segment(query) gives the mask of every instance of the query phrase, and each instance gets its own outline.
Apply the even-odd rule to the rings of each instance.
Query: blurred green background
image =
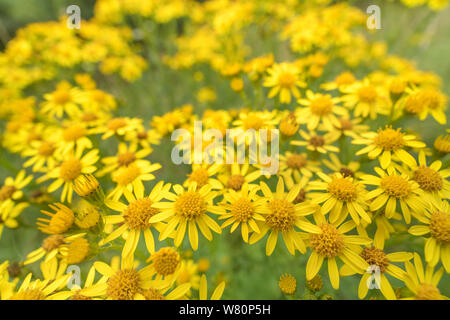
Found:
[[[238,231],[230,235],[227,229],[211,243],[201,238],[198,252],[194,252],[194,259],[208,257],[212,262],[207,278],[218,279],[218,273],[223,273],[228,284],[223,297],[227,299],[271,299],[284,298],[278,287],[278,277],[284,273],[292,273],[298,280],[299,292],[303,293],[305,276],[306,256],[299,255],[290,256],[281,240],[271,258],[265,256],[265,240],[251,246],[244,244]],[[197,67],[206,76],[202,84],[193,80],[191,71],[175,71],[158,64],[150,66],[141,79],[131,84],[117,78],[97,78],[100,87],[116,96],[121,106],[118,113],[142,117],[147,123],[153,115],[160,115],[185,103],[194,103],[196,114],[208,107],[221,108],[238,107],[242,105],[242,99],[229,88],[229,84],[208,68]],[[450,7],[440,13],[421,8],[408,9],[399,4],[383,1],[351,1],[364,11],[369,4],[378,4],[381,9],[381,29],[367,36],[374,41],[382,40],[387,42],[389,52],[415,61],[418,69],[434,72],[443,78],[443,91],[450,96]],[[89,19],[93,13],[93,1],[55,0],[0,0],[0,46],[2,50],[9,39],[13,38],[17,29],[31,22],[55,20],[63,13],[68,5],[76,4],[80,6],[83,19]],[[26,254],[38,247],[45,236],[35,229],[35,219],[39,214],[38,210],[27,209],[20,217],[22,227],[19,233],[6,228],[0,242],[0,262],[8,258],[11,262],[23,260]],[[150,157],[151,161],[163,163],[163,167],[158,173],[158,177],[173,183],[182,182],[189,171],[188,166],[176,166],[169,160],[171,146],[167,138]],[[332,294],[335,298],[355,299],[359,278],[341,278],[341,289],[336,292],[330,288],[325,265],[321,273],[324,277],[324,287],[321,292]],[[429,118],[419,126],[417,120],[403,124],[407,128],[416,129],[430,147],[433,140],[444,128]],[[0,181],[20,168],[21,161],[18,157],[11,155],[0,149]],[[199,104],[195,98],[196,92],[206,84],[215,89],[218,96],[215,105]],[[406,249],[402,242],[407,238],[400,236],[389,246],[393,250],[417,250],[422,252],[423,240],[417,239],[409,243]],[[262,44],[262,53],[277,51],[286,60],[282,50],[274,48],[274,42]],[[447,278],[441,285],[442,294],[450,295],[450,282]],[[29,270],[36,271],[38,267],[35,263]],[[262,43],[250,43],[255,48]],[[115,149],[104,152],[111,154],[115,153]],[[89,267],[92,262],[86,262],[82,264]],[[393,281],[394,286],[400,283]],[[190,247],[185,243],[184,248]]]

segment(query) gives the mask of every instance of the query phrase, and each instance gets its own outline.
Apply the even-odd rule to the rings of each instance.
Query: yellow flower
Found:
[[[18,227],[19,225],[18,221],[16,219],[22,212],[25,208],[26,208],[30,205],[28,203],[22,202],[23,203],[16,204],[11,206],[0,208],[0,240],[4,228],[5,226],[8,228],[13,229]]]
[[[71,287],[69,291],[61,291],[53,295],[53,300],[68,300],[66,299],[75,300],[92,300],[101,295],[102,291],[106,285],[107,277],[102,277],[95,284],[95,275],[96,271],[93,265],[89,270],[86,279],[82,288],[79,285],[75,284]]]
[[[133,255],[139,243],[141,232],[143,233],[146,246],[149,253],[155,252],[155,245],[151,227],[155,228],[159,231],[163,230],[165,226],[161,222],[151,223],[150,219],[158,214],[159,210],[152,206],[168,195],[171,184],[164,185],[164,181],[160,181],[152,190],[148,196],[144,196],[144,189],[136,189],[132,192],[124,193],[129,205],[111,199],[105,201],[106,206],[120,213],[119,215],[109,215],[104,217],[105,224],[119,225],[119,227],[109,234],[102,242],[102,245],[113,240],[126,233],[126,239],[122,253],[122,258],[125,259]]]
[[[349,213],[355,223],[358,225],[360,224],[360,217],[368,223],[371,223],[371,219],[366,210],[366,204],[365,197],[366,193],[365,186],[353,178],[348,176],[344,177],[341,173],[335,173],[330,176],[318,171],[317,174],[323,181],[314,181],[310,183],[308,190],[317,190],[326,191],[325,193],[319,192],[314,193],[310,192],[308,195],[313,203],[320,204],[321,213],[325,215],[330,212],[329,218],[330,222],[339,224],[343,222]]]
[[[297,227],[308,232],[314,231],[318,232],[318,228],[310,223],[304,216],[308,215],[315,212],[308,207],[302,207],[300,203],[294,204],[295,199],[299,193],[301,186],[296,184],[286,195],[284,182],[281,176],[278,180],[275,194],[274,194],[264,182],[260,182],[260,186],[265,198],[266,202],[265,206],[261,210],[266,221],[258,223],[260,233],[253,233],[249,241],[250,244],[254,244],[265,236],[270,231],[266,244],[266,255],[271,255],[275,249],[280,233],[283,238],[284,243],[291,254],[295,256],[295,251],[298,250],[303,254],[306,249],[301,234],[294,228]]]
[[[50,208],[56,212],[54,213],[45,210],[41,210],[42,213],[50,217],[50,219],[41,218],[37,218],[38,229],[45,233],[50,234],[59,234],[65,232],[73,225],[74,219],[74,213],[71,209],[64,205],[59,203],[49,205]]]
[[[248,185],[251,190],[255,185],[251,183],[258,179],[261,175],[261,170],[250,171],[249,173],[250,165],[247,163],[241,165],[234,163],[226,168],[232,170],[227,170],[223,173],[218,175],[218,179],[222,182],[227,189],[237,191],[241,190],[245,185]]]
[[[366,237],[344,234],[351,230],[356,226],[354,222],[350,220],[340,225],[327,222],[323,215],[314,215],[317,225],[314,230],[310,230],[309,238],[305,240],[311,249],[311,253],[306,266],[306,279],[311,280],[315,277],[321,268],[325,258],[328,262],[328,274],[333,288],[337,290],[339,287],[339,273],[336,258],[340,258],[344,264],[356,273],[363,274],[367,269],[369,265],[359,254],[358,249],[360,245],[368,245],[373,241]]]
[[[64,287],[71,276],[70,274],[65,274],[52,281],[46,280],[37,280],[31,281],[32,275],[33,274],[29,273],[24,280],[17,291],[13,293],[9,296],[2,297],[2,299],[13,300],[50,300],[54,299],[56,291]]]
[[[301,141],[295,140],[289,143],[296,146],[303,146],[307,149],[311,151],[315,151],[324,154],[328,152],[338,152],[340,151],[338,147],[331,145],[333,143],[339,138],[334,134],[330,133],[322,134],[324,135],[317,134],[313,131],[308,133],[300,129],[300,135],[305,140]]]
[[[84,236],[84,232],[79,234],[68,236],[64,236],[60,234],[51,235],[45,238],[42,243],[41,247],[31,252],[27,255],[25,260],[24,265],[27,265],[35,262],[41,259],[45,256],[44,262],[47,262],[55,258],[61,258],[63,252],[67,251],[67,247],[68,243]]]
[[[428,264],[433,267],[441,260],[444,267],[447,273],[450,273],[450,207],[448,201],[443,201],[436,206],[425,211],[424,216],[420,220],[423,224],[413,226],[407,231],[411,234],[417,236],[422,236],[426,234],[430,234],[430,237],[426,239],[424,250],[425,254],[425,259]]]
[[[370,205],[370,210],[375,211],[384,208],[386,217],[389,219],[393,217],[397,206],[397,202],[399,202],[406,223],[409,224],[411,221],[411,215],[419,219],[419,217],[423,215],[423,207],[424,205],[421,197],[423,193],[416,182],[410,180],[408,176],[404,174],[400,175],[396,173],[395,169],[391,168],[386,172],[376,166],[374,169],[379,176],[367,175],[362,176],[362,183],[370,185],[375,185],[377,188],[367,193],[366,198],[368,200],[373,199]]]
[[[156,280],[171,278],[176,279],[181,271],[181,261],[179,253],[174,249],[170,247],[164,247],[159,250],[151,254],[150,258],[146,261],[152,268],[152,272],[156,273]]]
[[[188,179],[186,179],[183,185],[185,187],[194,182],[196,183],[199,189],[205,185],[209,184],[211,187],[211,189],[223,189],[222,183],[217,179],[213,177],[222,169],[222,165],[217,163],[210,165],[205,163],[201,164],[192,164],[192,172],[188,175]]]
[[[102,140],[105,140],[115,135],[118,136],[125,136],[129,132],[140,128],[142,120],[137,118],[122,117],[118,117],[110,120],[104,126],[100,126],[97,130],[99,133],[103,133]]]
[[[329,82],[321,84],[321,88],[325,89],[325,90],[329,91],[337,89],[342,92],[348,86],[353,84],[356,80],[355,76],[350,72],[346,71],[339,74],[339,75],[335,77],[334,81]]]
[[[375,273],[370,272],[367,270],[361,277],[358,289],[358,299],[364,299],[368,293],[370,278],[373,277],[377,286],[376,288],[380,290],[384,297],[389,300],[396,300],[397,298],[395,293],[386,275],[387,274],[402,281],[406,275],[406,271],[391,263],[394,262],[403,262],[411,260],[413,257],[413,253],[403,252],[386,253],[381,249],[373,246],[364,248],[358,247],[357,251],[361,257],[365,260],[370,267],[374,268]],[[349,276],[356,273],[349,266],[345,265],[340,270],[340,275],[345,276]]]
[[[380,87],[376,86],[367,79],[362,80],[347,86],[341,90],[344,94],[341,99],[345,106],[352,109],[355,117],[360,117],[366,118],[370,116],[371,119],[375,119],[378,114],[387,114],[389,110],[389,98],[388,100],[387,95]]]
[[[127,167],[136,162],[140,162],[142,164],[148,165],[150,162],[144,159],[153,151],[149,148],[145,148],[138,150],[138,144],[133,144],[128,146],[124,143],[119,143],[118,147],[118,151],[116,155],[111,157],[105,157],[100,161],[106,166],[97,172],[97,176],[102,177],[106,174],[113,171],[117,170],[118,168]]]
[[[92,174],[97,169],[94,165],[98,160],[99,158],[97,149],[93,149],[83,156],[79,148],[73,153],[68,153],[64,158],[59,165],[37,180],[39,183],[53,178],[55,181],[51,183],[48,188],[48,192],[53,192],[63,186],[63,188],[60,199],[63,203],[66,199],[71,204],[73,193],[74,181],[83,174]]]
[[[439,135],[435,140],[433,145],[436,150],[441,153],[445,154],[450,153],[450,135]]]
[[[25,170],[21,170],[15,177],[8,177],[4,180],[4,184],[0,189],[0,210],[5,210],[4,212],[13,208],[15,204],[15,201],[19,200],[23,197],[23,193],[22,189],[24,188],[32,181],[33,177],[32,175],[27,176]]]
[[[211,185],[206,185],[201,188],[197,188],[196,182],[189,184],[187,191],[181,185],[173,185],[174,194],[169,192],[165,197],[171,202],[159,202],[152,205],[162,211],[150,219],[150,223],[154,223],[164,221],[168,221],[160,235],[159,239],[164,240],[174,232],[174,242],[176,247],[179,247],[183,241],[187,228],[189,233],[189,239],[192,249],[197,250],[198,246],[198,227],[203,235],[211,242],[212,236],[210,229],[220,234],[221,230],[220,226],[207,214],[208,212],[219,215],[224,213],[223,208],[213,204],[213,199],[217,196],[217,192],[211,191]]]
[[[412,177],[419,185],[430,202],[439,203],[441,199],[446,199],[450,198],[450,183],[447,178],[450,176],[450,169],[445,169],[441,170],[442,164],[440,160],[433,161],[428,167],[425,154],[422,149],[419,153],[419,160],[417,164],[413,167]]]
[[[280,279],[278,283],[279,287],[284,294],[289,295],[294,295],[296,291],[297,287],[297,283],[296,278],[289,274],[285,274],[280,277]]]
[[[31,141],[30,146],[23,151],[23,157],[30,157],[24,164],[25,168],[32,166],[33,172],[38,171],[45,170],[44,168],[52,169],[56,166],[57,162],[56,154],[57,147],[57,143],[53,141],[42,141]]]
[[[332,98],[331,95],[326,94],[314,93],[310,90],[306,90],[306,99],[299,99],[298,103],[307,107],[305,108],[298,108],[296,112],[296,116],[299,122],[303,124],[306,123],[308,130],[314,130],[322,123],[325,130],[331,130],[335,127],[339,126],[339,121],[335,114],[342,116],[347,116],[348,112],[345,108],[335,105],[340,102],[340,98]]]
[[[403,280],[407,287],[413,293],[413,297],[404,298],[410,300],[448,300],[448,298],[442,295],[437,287],[445,270],[441,267],[437,272],[434,272],[434,268],[429,265],[424,269],[420,256],[416,253],[414,253],[414,265],[410,262],[406,260],[405,265],[407,274]]]
[[[411,167],[415,167],[415,160],[405,149],[406,147],[417,148],[424,148],[426,145],[422,142],[418,141],[416,136],[403,133],[400,128],[396,129],[396,130],[391,127],[386,126],[385,129],[379,129],[377,133],[373,132],[362,133],[361,138],[357,138],[352,141],[353,144],[362,144],[368,146],[356,152],[356,155],[361,155],[368,152],[368,158],[373,159],[379,157],[379,161],[382,168],[385,169],[391,165],[391,160],[395,161],[399,161]]]
[[[333,153],[329,153],[329,160],[327,159],[322,159],[322,163],[331,170],[335,173],[341,173],[344,177],[348,177],[349,176],[355,178],[359,178],[362,174],[363,173],[358,171],[360,167],[360,163],[355,161],[352,161],[347,164],[342,163],[339,159],[338,156]]]
[[[300,98],[300,92],[297,87],[305,87],[306,83],[300,80],[300,69],[294,64],[286,62],[278,64],[274,64],[271,68],[267,70],[268,75],[264,80],[263,86],[268,87],[272,87],[268,95],[269,99],[275,97],[279,92],[280,96],[280,102],[289,104],[291,101],[291,93],[296,99]]]
[[[42,103],[42,112],[43,112],[51,116],[56,116],[61,119],[65,113],[70,116],[80,112],[79,102],[80,95],[80,91],[77,87],[73,87],[68,83],[63,81],[58,84],[56,90],[48,94],[44,94],[44,98],[46,101]]]
[[[222,224],[221,229],[233,224],[229,232],[235,231],[238,226],[241,225],[241,232],[244,242],[248,242],[249,233],[254,232],[259,233],[260,231],[256,221],[265,221],[264,217],[261,215],[265,201],[265,200],[257,196],[258,187],[249,189],[249,185],[245,184],[239,191],[229,190],[224,195],[225,204],[222,206],[228,211],[219,217],[219,219],[228,219]]]
[[[167,286],[167,281],[161,281],[151,280],[154,274],[151,270],[150,265],[138,270],[133,258],[131,257],[126,259],[122,258],[119,267],[112,261],[110,265],[100,261],[94,262],[94,266],[97,272],[107,279],[104,284],[96,293],[100,296],[105,296],[107,300],[138,300],[145,299],[144,291],[152,289],[161,290]]]
[[[149,181],[155,179],[155,177],[151,172],[161,169],[161,165],[158,163],[151,164],[150,162],[135,162],[126,167],[122,167],[116,170],[112,175],[112,180],[116,183],[116,187],[109,193],[107,197],[115,201],[119,200],[123,195],[130,197],[133,190],[139,194],[143,194],[144,188],[143,181]]]

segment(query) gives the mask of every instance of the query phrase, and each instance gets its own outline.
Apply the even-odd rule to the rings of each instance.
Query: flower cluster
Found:
[[[0,186],[0,236],[19,235],[34,246],[32,252],[22,252],[23,261],[12,262],[0,256],[0,299],[123,299],[220,299],[228,282],[239,288],[238,279],[221,267],[246,259],[242,247],[260,253],[258,269],[267,266],[275,284],[278,276],[265,263],[287,256],[293,259],[291,273],[302,270],[303,280],[286,273],[277,282],[283,294],[293,296],[305,287],[304,299],[330,299],[344,276],[359,282],[356,294],[360,299],[371,297],[390,299],[444,299],[440,284],[448,285],[450,269],[450,196],[449,167],[450,138],[444,127],[447,123],[447,99],[437,75],[416,69],[410,61],[387,53],[386,44],[370,42],[364,32],[366,15],[358,7],[330,1],[214,0],[204,2],[173,0],[162,1],[97,0],[92,20],[83,21],[80,30],[66,28],[64,16],[60,21],[31,24],[20,30],[0,55],[0,96],[1,150],[0,167],[9,174]],[[255,135],[235,139],[262,148],[279,142],[279,153],[269,155],[269,162],[248,151],[241,160],[224,163],[206,161],[214,152],[235,156],[235,146],[221,145],[212,137],[201,134],[202,148],[189,154],[186,165],[174,166],[168,145],[175,145],[173,135],[180,128],[192,133],[192,139],[181,144],[184,152],[194,147],[196,122],[223,135],[231,129],[254,130]],[[139,95],[163,90],[167,100],[180,93],[174,80],[162,87],[158,82],[171,73],[188,75],[182,96],[192,97],[168,111],[141,115]],[[68,287],[71,277],[66,270],[74,265],[83,267],[82,282]],[[409,5],[427,3],[433,10],[445,6],[444,1],[401,1]],[[34,219],[37,231],[33,237],[27,238],[25,217]],[[374,267],[379,273],[377,296],[368,285]],[[143,105],[155,110],[165,102],[153,97]],[[276,174],[268,175],[262,169],[274,162],[280,163]],[[421,124],[425,122],[434,128],[424,132]],[[206,273],[216,289],[208,289]],[[153,80],[143,87],[140,77]],[[235,298],[232,290],[225,297]]]

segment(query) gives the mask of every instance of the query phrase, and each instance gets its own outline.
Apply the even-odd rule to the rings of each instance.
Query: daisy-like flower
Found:
[[[306,250],[301,234],[294,228],[297,227],[307,232],[318,232],[318,228],[310,223],[304,216],[311,214],[315,211],[311,207],[303,206],[299,203],[295,204],[294,201],[298,195],[301,187],[297,185],[290,189],[288,193],[285,193],[285,187],[283,179],[279,177],[275,193],[274,194],[264,182],[260,182],[260,186],[266,200],[266,204],[261,211],[266,221],[258,223],[260,233],[252,233],[248,243],[253,244],[260,240],[270,231],[266,244],[266,255],[271,255],[275,249],[280,233],[283,238],[284,243],[291,254],[295,256],[295,251],[298,250],[303,254]]]
[[[343,116],[347,116],[348,112],[345,108],[337,105],[341,100],[328,94],[313,93],[311,90],[306,90],[306,99],[299,99],[298,103],[307,107],[304,108],[298,108],[296,112],[297,121],[302,124],[307,124],[308,130],[314,130],[322,123],[325,130],[331,130],[340,124],[336,115]]]
[[[138,270],[133,258],[132,257],[127,259],[122,259],[119,267],[113,259],[110,265],[100,261],[96,261],[94,264],[96,271],[106,278],[105,285],[100,288],[103,290],[98,290],[98,295],[106,297],[107,300],[136,300],[145,299],[143,294],[146,290],[153,289],[161,290],[167,286],[167,282],[152,280],[154,274],[151,270],[150,265]]]
[[[314,181],[309,184],[309,190],[315,190],[326,191],[325,193],[321,192],[311,192],[308,194],[314,204],[321,204],[321,213],[325,215],[330,212],[329,219],[331,223],[335,223],[339,224],[343,222],[349,213],[356,224],[360,225],[360,218],[369,223],[371,223],[371,219],[366,210],[366,203],[365,199],[366,191],[364,185],[353,178],[349,176],[344,177],[341,173],[336,173],[331,175],[327,175],[321,172],[317,172],[317,175],[324,181]]]
[[[279,155],[279,174],[284,176],[284,177],[288,176],[295,179],[297,181],[299,181],[301,176],[305,176],[312,177],[313,173],[320,171],[319,162],[308,159],[308,158],[306,153],[299,153],[291,152],[287,151],[284,155],[282,154]]]
[[[27,176],[25,170],[21,170],[15,177],[8,177],[4,180],[4,184],[0,189],[0,209],[9,210],[15,205],[15,201],[19,200],[23,197],[23,193],[22,189],[24,188],[32,181],[33,177],[32,175]]]
[[[180,185],[173,185],[174,194],[169,192],[165,197],[171,202],[160,202],[153,204],[153,207],[161,210],[161,212],[152,217],[149,222],[154,223],[164,221],[168,221],[160,235],[159,239],[163,240],[173,233],[175,234],[174,239],[175,246],[179,247],[183,241],[187,228],[189,235],[189,239],[192,249],[197,250],[198,246],[198,227],[203,235],[211,242],[212,236],[210,229],[217,233],[221,234],[221,228],[207,213],[211,213],[220,215],[224,213],[224,208],[217,206],[213,204],[213,199],[217,196],[217,192],[211,191],[211,185],[206,185],[199,189],[195,182],[190,184],[186,190]]]
[[[325,259],[327,259],[328,265],[328,274],[333,288],[337,290],[339,287],[339,274],[337,262],[337,257],[352,270],[356,273],[363,274],[367,269],[369,265],[359,254],[359,245],[368,245],[373,241],[365,237],[353,235],[347,235],[345,234],[355,228],[355,223],[351,220],[340,225],[327,222],[324,215],[313,215],[317,225],[315,229],[310,231],[309,238],[305,240],[307,244],[311,249],[311,253],[306,266],[306,278],[308,281],[313,279],[320,270]]]
[[[115,135],[118,136],[124,136],[131,131],[138,130],[141,126],[142,119],[134,118],[123,117],[114,118],[109,120],[104,126],[101,126],[95,131],[99,133],[103,133],[102,139],[105,140]]]
[[[118,215],[111,215],[103,217],[105,224],[117,224],[120,226],[109,234],[101,244],[107,243],[126,233],[126,240],[123,249],[122,254],[123,260],[133,255],[138,245],[141,236],[141,232],[143,233],[146,246],[149,253],[155,253],[155,245],[151,227],[153,227],[159,231],[163,230],[164,225],[160,222],[154,223],[149,222],[151,218],[159,213],[159,210],[153,207],[153,205],[169,195],[169,191],[171,184],[164,185],[164,181],[160,181],[152,190],[148,196],[144,196],[144,189],[135,189],[134,192],[124,193],[129,205],[118,201],[110,200],[105,201],[106,206],[121,213]]]
[[[58,139],[58,146],[57,153],[63,156],[69,152],[76,150],[80,150],[81,153],[86,149],[91,149],[93,146],[92,142],[88,136],[93,130],[87,128],[85,124],[81,123],[71,123],[65,125],[60,131],[60,135]]]
[[[338,152],[340,151],[338,147],[332,145],[337,139],[336,135],[331,133],[327,133],[322,135],[317,134],[313,131],[308,133],[300,129],[300,135],[304,140],[302,141],[294,140],[290,142],[292,145],[299,146],[303,146],[307,149],[311,151],[315,151],[324,154],[328,152]]]
[[[81,233],[73,235],[69,236],[66,236],[59,234],[49,236],[44,239],[42,243],[41,247],[29,253],[26,257],[24,264],[27,265],[35,262],[43,258],[45,262],[52,260],[56,257],[61,258],[64,251],[67,251],[68,249],[67,245],[77,239],[81,238],[86,234]]]
[[[356,82],[356,78],[355,77],[351,72],[347,71],[345,71],[336,76],[334,80],[330,82],[324,83],[320,87],[328,91],[336,90],[337,89],[342,92],[346,88]]]
[[[58,147],[56,142],[52,141],[32,141],[29,147],[22,152],[23,156],[29,158],[24,164],[25,168],[32,166],[33,172],[38,171],[45,170],[44,167],[49,169],[53,169],[57,164],[56,151]]]
[[[251,184],[251,183],[258,179],[261,175],[261,171],[259,170],[252,171],[248,172],[251,166],[247,163],[240,165],[237,163],[232,163],[223,174],[219,174],[218,178],[224,185],[226,189],[237,191],[241,190],[245,185],[250,185],[250,188],[255,185]]]
[[[280,102],[288,104],[291,102],[291,93],[296,99],[300,98],[300,92],[297,87],[305,87],[306,83],[300,80],[300,69],[293,63],[284,62],[279,64],[274,64],[271,68],[267,70],[268,76],[265,77],[264,81],[263,86],[272,88],[267,97],[272,98],[278,94],[280,95]]]
[[[368,158],[373,159],[379,157],[379,161],[382,168],[385,169],[389,167],[391,163],[391,160],[403,162],[410,167],[414,167],[416,164],[415,159],[405,149],[406,147],[417,148],[423,148],[427,146],[422,142],[418,141],[416,136],[403,133],[400,128],[396,129],[396,130],[391,127],[386,126],[385,129],[379,129],[378,132],[369,132],[361,134],[361,137],[353,140],[352,143],[355,144],[367,145],[366,147],[358,151],[355,155],[361,155],[368,152]],[[397,158],[393,158],[394,155]]]
[[[377,188],[367,193],[366,198],[368,200],[373,199],[370,205],[370,210],[375,211],[384,208],[386,217],[390,219],[394,216],[398,201],[399,203],[406,223],[409,224],[411,221],[411,215],[419,219],[419,217],[423,215],[423,202],[420,198],[423,194],[417,183],[409,179],[409,177],[405,174],[400,175],[392,168],[388,168],[387,172],[378,167],[374,169],[379,176],[367,175],[362,176],[362,183],[369,185],[375,185]]]
[[[108,197],[116,201],[120,199],[124,195],[130,197],[131,191],[136,190],[139,194],[143,194],[144,186],[142,181],[149,181],[155,179],[155,176],[151,173],[161,168],[161,166],[158,162],[153,164],[144,162],[134,162],[128,166],[120,168],[112,174],[112,180],[117,184],[115,188],[111,191]]]
[[[151,254],[150,258],[146,261],[152,268],[156,274],[155,280],[158,280],[171,278],[174,282],[178,276],[181,270],[181,260],[180,255],[174,248],[170,247],[164,247],[159,250]]]
[[[266,130],[266,140],[270,142],[271,136],[271,130],[278,124],[279,120],[275,112],[263,111],[265,112],[243,112],[239,113],[239,119],[232,123],[235,127],[233,128],[237,133],[240,128],[243,131],[242,134],[236,136],[235,138],[238,144],[244,142],[250,146],[254,141],[255,138],[258,143],[261,141],[261,138],[259,130]],[[250,134],[252,129],[255,131],[255,134]]]
[[[438,271],[434,272],[434,268],[428,264],[425,269],[418,253],[414,253],[414,265],[408,261],[405,262],[405,266],[407,274],[403,280],[409,290],[413,293],[412,297],[403,298],[410,300],[448,300],[448,297],[443,296],[438,289],[438,285],[444,273],[444,269],[441,267]]]
[[[93,88],[89,90],[82,91],[78,99],[84,110],[108,111],[116,109],[117,104],[114,96],[96,88]]]
[[[44,94],[44,98],[46,101],[42,103],[42,112],[51,116],[56,116],[61,119],[65,113],[69,115],[73,115],[80,112],[79,102],[80,96],[80,91],[77,87],[73,87],[67,82],[63,81],[57,85],[56,90],[51,93]]]
[[[203,273],[200,280],[199,295],[199,300],[207,300],[208,298],[208,292],[207,279],[206,277]],[[210,297],[210,300],[220,300],[224,291],[226,285],[224,281],[221,281],[217,286]]]
[[[110,172],[117,170],[118,168],[127,167],[136,162],[139,162],[145,166],[149,164],[149,161],[144,159],[146,157],[153,151],[149,148],[145,148],[138,150],[138,144],[133,144],[128,146],[124,143],[119,143],[118,147],[118,151],[116,155],[111,157],[105,157],[101,160],[105,167],[98,171],[96,175],[101,177]]]
[[[450,169],[445,169],[441,170],[442,164],[440,160],[433,161],[428,167],[425,154],[422,150],[419,153],[418,163],[414,166],[412,176],[414,181],[418,183],[420,187],[423,191],[425,196],[432,202],[439,203],[441,199],[446,199],[450,198],[450,183],[447,178],[450,176]]]
[[[71,203],[73,192],[74,181],[82,174],[92,174],[97,168],[93,165],[99,160],[98,150],[94,149],[83,155],[81,149],[77,149],[75,152],[66,154],[63,161],[56,167],[51,170],[36,181],[40,183],[50,179],[55,179],[48,188],[48,192],[52,193],[63,186],[62,192],[60,198],[62,202],[67,201]]]
[[[359,254],[367,263],[371,267],[380,272],[374,276],[378,288],[386,299],[391,300],[396,300],[397,298],[395,293],[386,275],[387,274],[402,281],[406,275],[406,272],[391,262],[405,262],[410,260],[414,257],[412,253],[404,252],[385,253],[382,249],[373,246],[364,248],[358,247]],[[368,293],[370,278],[373,277],[373,273],[368,270],[361,277],[358,289],[358,299],[364,299]],[[349,276],[356,273],[349,266],[345,265],[340,270],[340,276]]]
[[[18,290],[14,292],[9,296],[2,297],[2,299],[11,300],[53,300],[58,290],[62,289],[66,285],[70,278],[72,274],[65,274],[51,281],[48,279],[31,281],[32,277],[30,272],[25,278]]]
[[[260,231],[256,221],[265,221],[264,217],[261,215],[266,201],[255,193],[257,193],[259,188],[255,188],[249,189],[249,185],[245,184],[240,191],[230,190],[224,194],[224,198],[225,204],[222,206],[228,211],[219,217],[220,220],[227,219],[221,226],[223,228],[232,225],[230,232],[235,231],[238,226],[241,225],[241,232],[244,242],[248,242],[249,233],[254,232],[259,233]]]
[[[441,261],[447,273],[450,273],[450,207],[448,201],[443,201],[441,203],[425,211],[424,216],[420,221],[425,224],[422,224],[413,226],[407,231],[411,234],[417,236],[423,236],[429,233],[430,237],[426,239],[424,253],[425,251],[425,259],[427,263],[433,267],[440,261]]]
[[[209,184],[212,189],[219,189],[217,190],[223,189],[223,185],[219,180],[213,177],[222,169],[222,164],[215,164],[209,165],[205,163],[201,164],[192,164],[192,172],[188,176],[183,185],[185,187],[194,182],[196,183],[199,189],[205,185]]]
[[[360,117],[366,118],[370,116],[371,119],[375,119],[378,114],[387,114],[389,110],[389,101],[388,94],[382,88],[377,86],[370,82],[367,78],[362,81],[359,81],[341,89],[344,94],[340,100],[344,102],[344,106],[351,108],[355,117]]]
[[[4,227],[6,227],[12,229],[16,228],[20,225],[16,219],[22,212],[23,210],[29,206],[29,204],[25,202],[23,202],[18,204],[11,206],[0,208],[0,240],[2,235]]]

